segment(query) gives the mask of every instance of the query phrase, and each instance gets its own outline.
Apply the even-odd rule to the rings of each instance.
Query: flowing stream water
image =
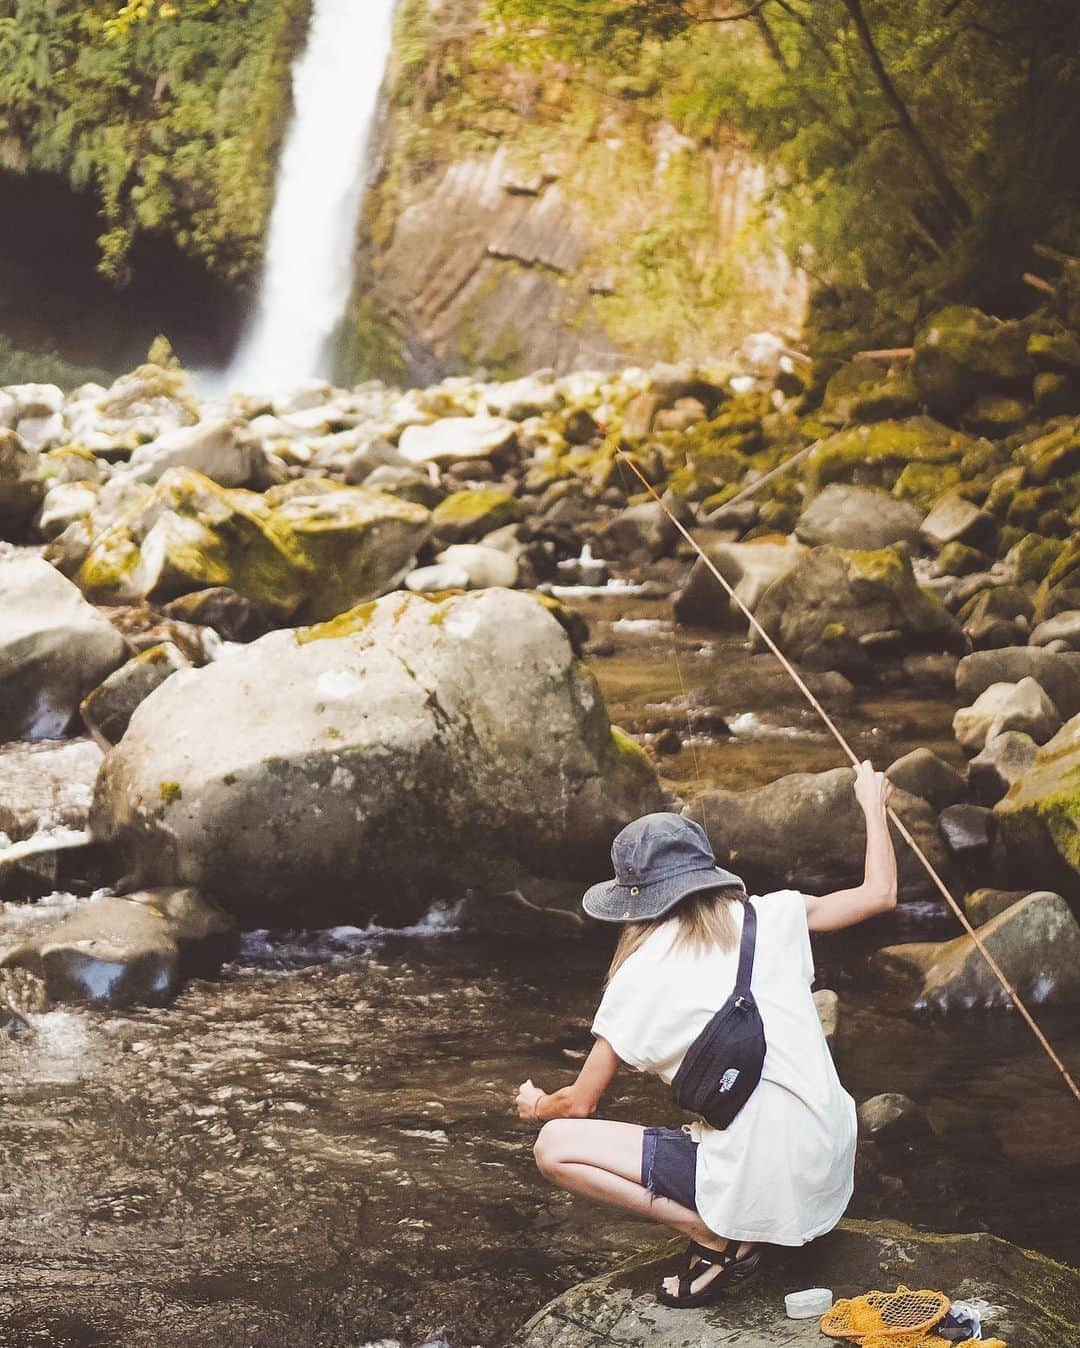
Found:
[[[269,393],[292,387],[307,378],[330,374],[333,339],[352,287],[354,239],[366,174],[368,146],[390,47],[395,0],[314,0],[308,40],[293,70],[294,115],[283,146],[269,228],[265,263],[255,313],[223,382],[229,388]]]
[[[568,942],[535,935],[501,938],[458,930],[453,910],[439,910],[405,933],[343,927],[324,932],[248,932],[241,955],[217,980],[192,982],[171,1008],[99,1014],[67,1008],[32,1017],[32,1030],[0,1044],[0,1343],[9,1348],[347,1348],[386,1343],[497,1347],[548,1298],[647,1245],[659,1232],[553,1190],[534,1171],[531,1130],[512,1113],[513,1090],[528,1075],[549,1089],[570,1080],[589,1044],[588,1027],[610,949],[610,932]],[[836,1059],[847,1088],[860,1100],[884,1090],[905,1091],[925,1109],[935,1133],[860,1170],[852,1211],[950,1230],[988,1230],[1077,1264],[1080,1247],[1075,1211],[1080,1159],[1074,1104],[1018,1019],[1005,1013],[935,1019],[903,1010],[865,976],[866,951],[889,941],[952,934],[947,917],[886,920],[814,942],[819,984],[837,989],[842,1003]],[[671,658],[677,641],[684,684],[725,709],[737,733],[718,739],[706,734],[663,763],[668,783],[687,794],[703,784],[754,785],[793,770],[836,766],[836,751],[805,715],[788,685],[733,637],[674,629],[666,602],[623,594],[576,599],[612,653],[594,663],[614,717],[639,733],[682,692]],[[885,763],[917,742],[954,754],[947,702],[900,691],[858,701],[837,716],[856,748]],[[663,1088],[635,1073],[621,1072],[603,1112],[610,1117],[669,1124],[680,1121]],[[6,905],[0,927],[17,930],[66,910],[74,900],[55,895],[37,905]],[[1073,1017],[1040,1015],[1072,1067],[1080,1068],[1080,1033]]]

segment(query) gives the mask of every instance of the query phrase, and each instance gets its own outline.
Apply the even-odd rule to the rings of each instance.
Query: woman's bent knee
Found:
[[[567,1140],[567,1120],[552,1120],[543,1125],[534,1144],[534,1157],[538,1168],[546,1177],[553,1178],[559,1169],[560,1164],[570,1159],[566,1146]]]

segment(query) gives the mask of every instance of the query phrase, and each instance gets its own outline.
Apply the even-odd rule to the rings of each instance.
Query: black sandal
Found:
[[[722,1251],[711,1249],[691,1240],[687,1246],[685,1270],[679,1274],[679,1294],[673,1295],[661,1284],[656,1294],[660,1303],[673,1308],[688,1309],[706,1305],[717,1299],[722,1292],[733,1285],[747,1282],[759,1272],[763,1258],[761,1248],[756,1246],[740,1258],[736,1253],[739,1241],[729,1242],[729,1247]],[[721,1270],[710,1279],[706,1286],[696,1293],[691,1290],[693,1284],[709,1267],[717,1267]]]

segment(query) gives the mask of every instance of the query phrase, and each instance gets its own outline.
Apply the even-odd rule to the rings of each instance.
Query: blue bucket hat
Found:
[[[660,812],[643,816],[626,826],[615,838],[610,852],[616,878],[589,887],[581,902],[587,915],[603,921],[619,923],[654,920],[693,893],[729,886],[746,892],[742,878],[718,866],[706,834],[699,824],[676,813]]]

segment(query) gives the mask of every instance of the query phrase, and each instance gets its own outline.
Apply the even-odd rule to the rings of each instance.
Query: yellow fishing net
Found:
[[[932,1331],[948,1312],[951,1299],[943,1293],[929,1290],[914,1291],[902,1285],[893,1292],[872,1291],[849,1299],[841,1299],[822,1317],[821,1331],[831,1337],[853,1340],[862,1348],[966,1348],[975,1341],[954,1345]],[[1006,1348],[1000,1340],[983,1340],[978,1348]]]

